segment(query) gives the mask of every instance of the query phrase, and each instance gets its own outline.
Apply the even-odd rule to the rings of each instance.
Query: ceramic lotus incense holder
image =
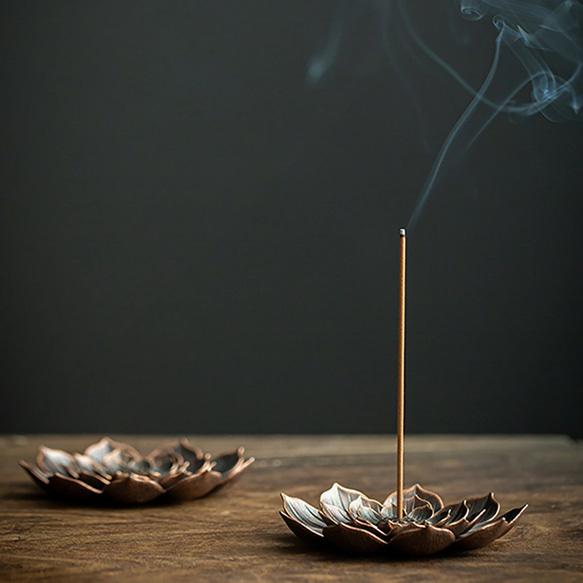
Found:
[[[186,438],[178,442],[158,447],[145,457],[131,446],[105,437],[98,442],[87,447],[84,453],[72,453],[40,446],[35,466],[21,459],[20,464],[38,485],[71,501],[108,500],[123,504],[143,504],[159,498],[171,501],[183,501],[195,499],[209,494],[236,480],[253,462],[254,458],[244,459],[244,448],[215,458],[190,444]]]
[[[309,544],[328,543],[341,549],[361,554],[390,553],[400,553],[412,556],[421,556],[437,553],[449,548],[456,551],[465,551],[480,548],[507,533],[514,525],[528,505],[512,510],[497,518],[500,506],[491,493],[485,496],[468,498],[456,503],[445,506],[441,498],[436,494],[416,485],[403,492],[403,517],[398,519],[397,492],[393,493],[382,503],[367,497],[363,493],[334,484],[330,489],[321,494],[319,510],[300,499],[282,494],[283,508],[280,514],[290,529],[300,538]]]
[[[308,543],[327,542],[349,552],[368,554],[387,552],[395,552],[415,556],[424,556],[450,549],[464,551],[481,548],[507,533],[526,509],[527,505],[512,510],[497,518],[500,507],[493,494],[467,498],[457,503],[446,506],[438,495],[417,485],[403,491],[404,460],[405,349],[406,230],[400,229],[400,244],[397,395],[397,489],[382,503],[369,498],[359,491],[345,488],[336,483],[321,495],[319,510],[302,500],[282,493],[283,509],[280,514],[293,533]]]

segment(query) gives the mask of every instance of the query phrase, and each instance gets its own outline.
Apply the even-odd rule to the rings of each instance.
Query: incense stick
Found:
[[[403,484],[404,462],[404,402],[405,380],[405,310],[406,288],[406,229],[400,229],[400,258],[399,281],[399,319],[398,342],[398,395],[397,418],[397,511],[398,519],[403,519]]]

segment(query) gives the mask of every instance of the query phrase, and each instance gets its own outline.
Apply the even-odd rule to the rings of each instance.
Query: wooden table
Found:
[[[34,485],[17,463],[22,458],[32,461],[40,444],[79,452],[100,436],[31,436],[27,437],[0,437],[0,581],[9,581],[335,581],[583,581],[583,445],[559,436],[470,437],[409,436],[406,443],[406,486],[417,482],[441,495],[447,504],[471,495],[494,491],[504,510],[529,502],[530,507],[514,529],[505,537],[480,550],[464,554],[436,556],[417,560],[351,557],[305,547],[286,527],[278,514],[281,490],[316,504],[319,494],[335,481],[381,499],[394,489],[395,438],[378,436],[280,436],[190,437],[192,442],[215,454],[243,445],[258,460],[232,489],[180,505],[154,505],[128,508],[75,506],[50,497]],[[112,436],[137,446],[144,454],[167,440],[160,437]]]

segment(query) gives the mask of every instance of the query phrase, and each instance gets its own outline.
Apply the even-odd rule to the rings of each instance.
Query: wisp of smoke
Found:
[[[457,162],[498,114],[505,114],[515,119],[540,113],[550,120],[581,119],[581,107],[583,103],[583,4],[578,0],[454,0],[457,13],[467,20],[489,20],[496,30],[494,53],[490,67],[480,87],[476,90],[446,60],[429,47],[415,27],[409,8],[412,2],[405,0],[340,0],[328,40],[322,51],[311,59],[308,69],[308,81],[313,84],[319,81],[333,66],[350,26],[364,13],[364,7],[374,11],[383,48],[395,72],[412,98],[420,120],[420,107],[392,48],[392,43],[398,43],[414,60],[421,62],[422,57],[439,67],[472,95],[472,100],[452,128],[441,146],[413,209],[408,225],[410,230],[416,225],[428,199],[443,174]],[[389,25],[395,20],[397,24],[391,37]]]

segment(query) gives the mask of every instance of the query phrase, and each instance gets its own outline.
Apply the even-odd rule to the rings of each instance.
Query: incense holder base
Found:
[[[186,439],[158,447],[145,457],[130,445],[104,437],[98,442],[87,447],[84,453],[72,453],[40,446],[35,466],[21,459],[20,464],[23,468],[39,486],[73,503],[104,502],[126,505],[144,504],[154,500],[178,502],[202,497],[212,493],[225,486],[234,483],[253,462],[254,458],[244,459],[244,448],[239,448],[235,451],[215,458],[190,444]]]
[[[507,533],[515,524],[528,505],[511,510],[498,518],[500,507],[493,494],[467,498],[459,502],[445,506],[440,497],[417,484],[403,492],[403,515],[398,519],[396,491],[382,503],[369,498],[359,491],[346,488],[336,483],[320,496],[320,510],[302,500],[282,493],[283,509],[280,514],[292,532],[309,545],[329,544],[351,553],[362,554],[399,554],[418,557],[438,553],[445,550],[466,551],[483,547]]]

